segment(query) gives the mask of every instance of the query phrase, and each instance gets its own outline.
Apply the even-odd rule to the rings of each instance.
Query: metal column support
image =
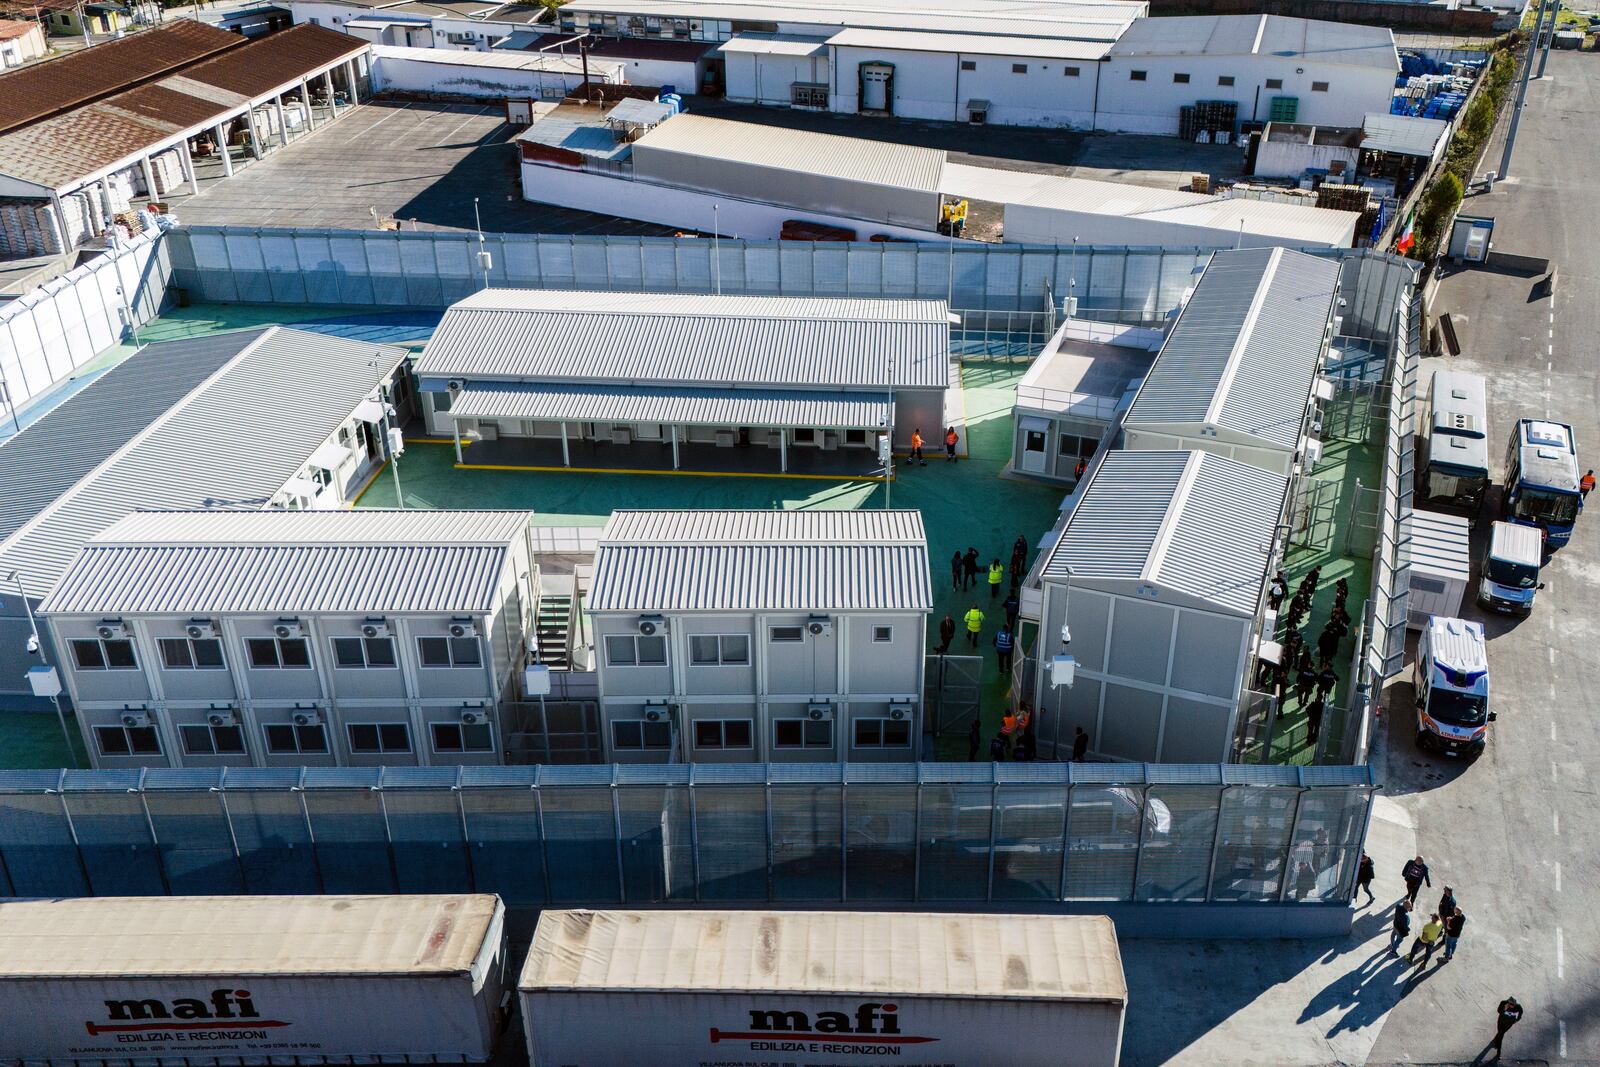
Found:
[[[1288,893],[1294,872],[1291,865],[1293,861],[1295,840],[1298,833],[1303,797],[1310,790],[1302,784],[1299,788],[1295,800],[1295,808],[1290,831],[1282,862],[1282,879],[1277,897],[1280,903],[1288,899]]]
[[[70,251],[74,246],[69,242],[63,205],[60,196],[56,191],[52,190],[50,196],[51,203],[53,208],[53,225],[60,252],[65,253]]]
[[[258,161],[264,156],[260,141],[260,137],[255,123],[256,113],[253,104],[243,117],[245,118],[252,157]]]
[[[1213,844],[1208,869],[1207,881],[1204,900],[1209,904],[1212,900],[1216,869],[1222,835],[1223,815],[1227,807],[1227,799],[1231,790],[1236,789],[1237,785],[1224,785],[1219,792],[1217,805]]]
[[[840,871],[841,875],[840,892],[840,902],[848,902],[848,838],[849,834],[848,823],[848,764],[841,773],[840,805],[841,825],[841,840]],[[915,851],[917,869],[920,873],[920,853],[921,845],[920,838],[912,844]],[[920,784],[918,790],[920,798]]]
[[[330,119],[338,117],[339,111],[335,97],[335,92],[330,69],[322,74],[323,83],[328,95],[330,114]]]
[[[1561,7],[1561,0],[1551,0],[1551,7],[1550,24],[1543,38],[1543,44],[1540,54],[1540,62],[1536,77],[1541,79],[1545,77],[1546,67],[1558,24]]]
[[[458,464],[463,462],[462,448],[459,421],[452,418],[452,428],[455,457]]]
[[[349,106],[353,106],[359,103],[357,84],[357,63],[353,58],[344,65],[347,86]]]
[[[559,423],[560,427],[562,452],[563,465],[570,467],[571,465],[569,441],[566,422],[563,420]],[[458,462],[459,460],[459,444],[458,446]]]
[[[780,434],[780,471],[787,474],[788,468],[788,456],[787,431],[781,428],[776,431]]]
[[[146,196],[148,200],[153,201],[159,198],[149,155],[142,155],[139,161],[142,173],[146,186]]]
[[[680,469],[680,446],[679,429],[681,428],[674,424],[671,428],[672,440],[672,461],[674,470]]]
[[[627,902],[627,890],[624,872],[624,860],[622,826],[620,811],[620,801],[618,785],[618,777],[619,765],[613,763],[610,787],[612,806],[614,839],[617,870],[619,902]]]
[[[287,146],[289,139],[289,131],[286,119],[286,112],[282,102],[281,94],[273,98],[274,113],[278,127],[280,145]]]
[[[536,772],[535,784],[530,786],[535,800],[536,823],[538,828],[540,843],[541,871],[543,878],[544,898],[546,903],[553,902],[550,868],[550,860],[542,801],[542,794],[537,782],[543,775]]]
[[[198,195],[199,191],[198,181],[193,159],[190,153],[189,143],[185,141],[181,147],[179,159],[182,173],[189,187],[191,195]]]
[[[690,840],[695,902],[700,903],[702,898],[701,891],[700,859],[698,833],[698,809],[693,766],[691,763],[689,780],[687,785],[689,805]]]
[[[308,131],[315,131],[317,126],[312,99],[309,89],[309,83],[303,79],[299,84],[302,100],[305,106]]]
[[[225,177],[233,177],[233,167],[225,137],[225,125],[220,123],[212,130]]]

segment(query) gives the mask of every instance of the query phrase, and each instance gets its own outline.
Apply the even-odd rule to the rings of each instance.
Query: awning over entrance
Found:
[[[337,471],[352,453],[350,448],[336,442],[326,442],[314,451],[307,461],[310,466],[322,468],[331,471]]]
[[[855,429],[888,426],[890,414],[888,395],[806,390],[658,388],[616,385],[489,383],[469,385],[454,398],[449,413],[453,418],[594,421],[718,426],[805,427],[824,429]]]
[[[366,398],[354,410],[353,415],[357,420],[371,424],[377,425],[382,423],[385,413],[383,404],[376,400]]]

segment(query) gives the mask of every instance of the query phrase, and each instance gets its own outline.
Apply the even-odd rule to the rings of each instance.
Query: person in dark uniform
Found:
[[[941,621],[939,625],[939,632],[940,642],[938,648],[938,654],[943,655],[948,652],[956,632],[956,623],[953,617],[947,614]]]
[[[975,718],[972,722],[969,732],[969,762],[977,760],[981,744],[981,721]]]
[[[1072,752],[1072,762],[1084,762],[1088,747],[1089,738],[1083,728],[1080,726],[1075,728]]]
[[[1498,1059],[1502,1051],[1503,1040],[1506,1034],[1523,1017],[1524,1009],[1514,997],[1508,996],[1497,1005],[1496,1032],[1491,1044]]]

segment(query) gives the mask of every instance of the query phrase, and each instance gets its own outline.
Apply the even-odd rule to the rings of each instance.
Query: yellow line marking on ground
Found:
[[[388,465],[388,461],[384,460],[375,470],[356,495],[350,502],[348,507],[352,508],[356,507],[363,496],[377,480],[379,476]]]

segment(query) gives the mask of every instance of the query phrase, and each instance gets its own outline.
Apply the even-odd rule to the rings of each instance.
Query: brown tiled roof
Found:
[[[357,54],[370,47],[368,41],[312,24],[301,24],[251,41],[237,49],[182,71],[185,77],[250,97],[263,95],[320,67]]]
[[[7,40],[24,36],[33,30],[41,28],[37,22],[0,19],[0,40]]]
[[[187,19],[177,19],[164,25],[34,65],[26,66],[0,75],[0,132],[9,131],[157,78],[193,62],[231,49],[240,50],[245,44],[238,35]]]

